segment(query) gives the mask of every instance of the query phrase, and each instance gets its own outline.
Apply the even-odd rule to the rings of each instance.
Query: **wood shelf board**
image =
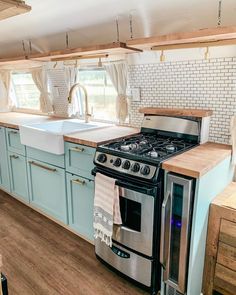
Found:
[[[29,59],[34,60],[50,61],[53,58],[61,58],[65,57],[66,58],[75,56],[79,56],[80,57],[93,55],[97,54],[112,55],[124,54],[134,52],[141,52],[142,50],[126,46],[126,44],[121,42],[115,42],[113,43],[103,44],[97,45],[93,45],[84,47],[80,47],[72,49],[68,49],[52,51],[47,53],[39,54],[33,54],[29,56]]]
[[[0,0],[0,20],[1,20],[21,14],[29,12],[31,10],[31,6],[27,5],[26,5],[24,1],[14,0]]]
[[[149,107],[145,107],[147,108],[143,108],[139,109],[139,112],[142,113],[150,115],[157,115],[176,116],[180,116],[199,117],[199,118],[211,116],[213,113],[214,112],[210,110],[196,109],[191,109],[173,108],[161,108]]]
[[[175,33],[157,36],[151,37],[133,39],[127,41],[127,46],[134,46],[141,49],[150,49],[155,46],[165,46],[169,45],[190,44],[206,42],[215,42],[223,40],[227,40],[236,39],[236,26],[230,26],[226,27],[219,27],[202,29],[190,32],[185,32]]]
[[[85,56],[89,56],[98,54],[109,55],[114,55],[125,54],[135,52],[142,52],[142,50],[134,48],[128,46],[122,42],[116,42],[112,43],[88,46],[84,47],[80,47],[72,49],[57,50],[45,53],[40,53],[32,54],[27,56],[23,56],[4,58],[0,59],[0,63],[20,62],[24,62],[25,60],[38,61],[50,61],[53,59],[58,58],[63,59],[63,57],[66,59],[70,57],[74,57],[74,56],[79,58]]]

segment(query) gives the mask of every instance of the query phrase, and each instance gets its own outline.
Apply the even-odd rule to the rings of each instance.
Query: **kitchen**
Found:
[[[170,1],[161,1],[158,6],[155,1],[120,1],[119,6],[113,1],[91,1],[78,5],[77,1],[71,0],[66,4],[56,5],[56,1],[11,1],[0,0],[1,37],[0,63],[0,246],[2,281],[1,293],[6,294],[173,294],[236,294],[236,270],[235,266],[236,232],[236,186],[234,181],[235,117],[236,50],[235,3],[219,1],[207,4],[203,1],[182,1],[177,5]]]

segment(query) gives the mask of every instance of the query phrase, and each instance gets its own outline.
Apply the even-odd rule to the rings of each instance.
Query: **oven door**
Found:
[[[114,226],[113,231],[113,240],[131,249],[148,256],[152,256],[153,238],[154,216],[154,190],[124,182],[117,180],[116,183],[119,187],[120,197],[120,208],[122,220],[122,226]]]

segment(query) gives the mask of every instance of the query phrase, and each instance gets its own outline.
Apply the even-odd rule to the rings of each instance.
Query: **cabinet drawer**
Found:
[[[93,240],[93,215],[94,193],[94,182],[91,180],[85,179],[81,177],[67,173],[67,186],[69,221],[70,227],[80,234],[90,240]]]
[[[64,155],[59,155],[53,154],[30,147],[26,147],[26,149],[27,157],[35,159],[39,161],[47,163],[63,168],[65,168],[65,162]]]
[[[236,248],[236,223],[229,221],[225,219],[222,219],[221,222],[220,231],[219,240],[224,243],[231,246]]]
[[[223,294],[234,295],[236,294],[236,272],[232,271],[232,270],[225,267],[217,263],[216,262],[215,274],[214,285],[214,289],[215,289],[221,293]]]
[[[95,149],[90,147],[85,146],[66,142],[65,145],[65,149],[66,169],[67,171],[73,174],[79,175],[86,178],[92,179],[94,178],[91,174],[91,172],[94,166],[93,161],[95,153]]]
[[[21,144],[20,139],[20,135],[19,130],[7,128],[6,132],[7,144],[8,151],[9,151],[20,154],[25,156],[26,153],[25,146]]]
[[[10,174],[10,187],[11,191],[15,196],[20,198],[27,202],[29,202],[28,190],[27,173],[26,158],[23,156],[18,154],[12,153],[8,153],[8,157]]]
[[[66,189],[65,170],[52,165],[46,164],[42,162],[32,159],[27,158],[28,166],[29,191],[30,197],[30,202],[37,207],[47,214],[61,221],[66,224],[68,224],[67,203]]]

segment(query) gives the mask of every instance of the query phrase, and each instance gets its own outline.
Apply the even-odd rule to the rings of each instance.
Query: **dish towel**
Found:
[[[95,239],[99,238],[109,246],[111,247],[112,245],[113,223],[118,225],[122,224],[122,221],[120,212],[119,191],[119,187],[115,184],[116,180],[99,173],[97,173],[95,179],[95,188],[94,211],[94,222],[93,224],[95,233],[94,235]]]

